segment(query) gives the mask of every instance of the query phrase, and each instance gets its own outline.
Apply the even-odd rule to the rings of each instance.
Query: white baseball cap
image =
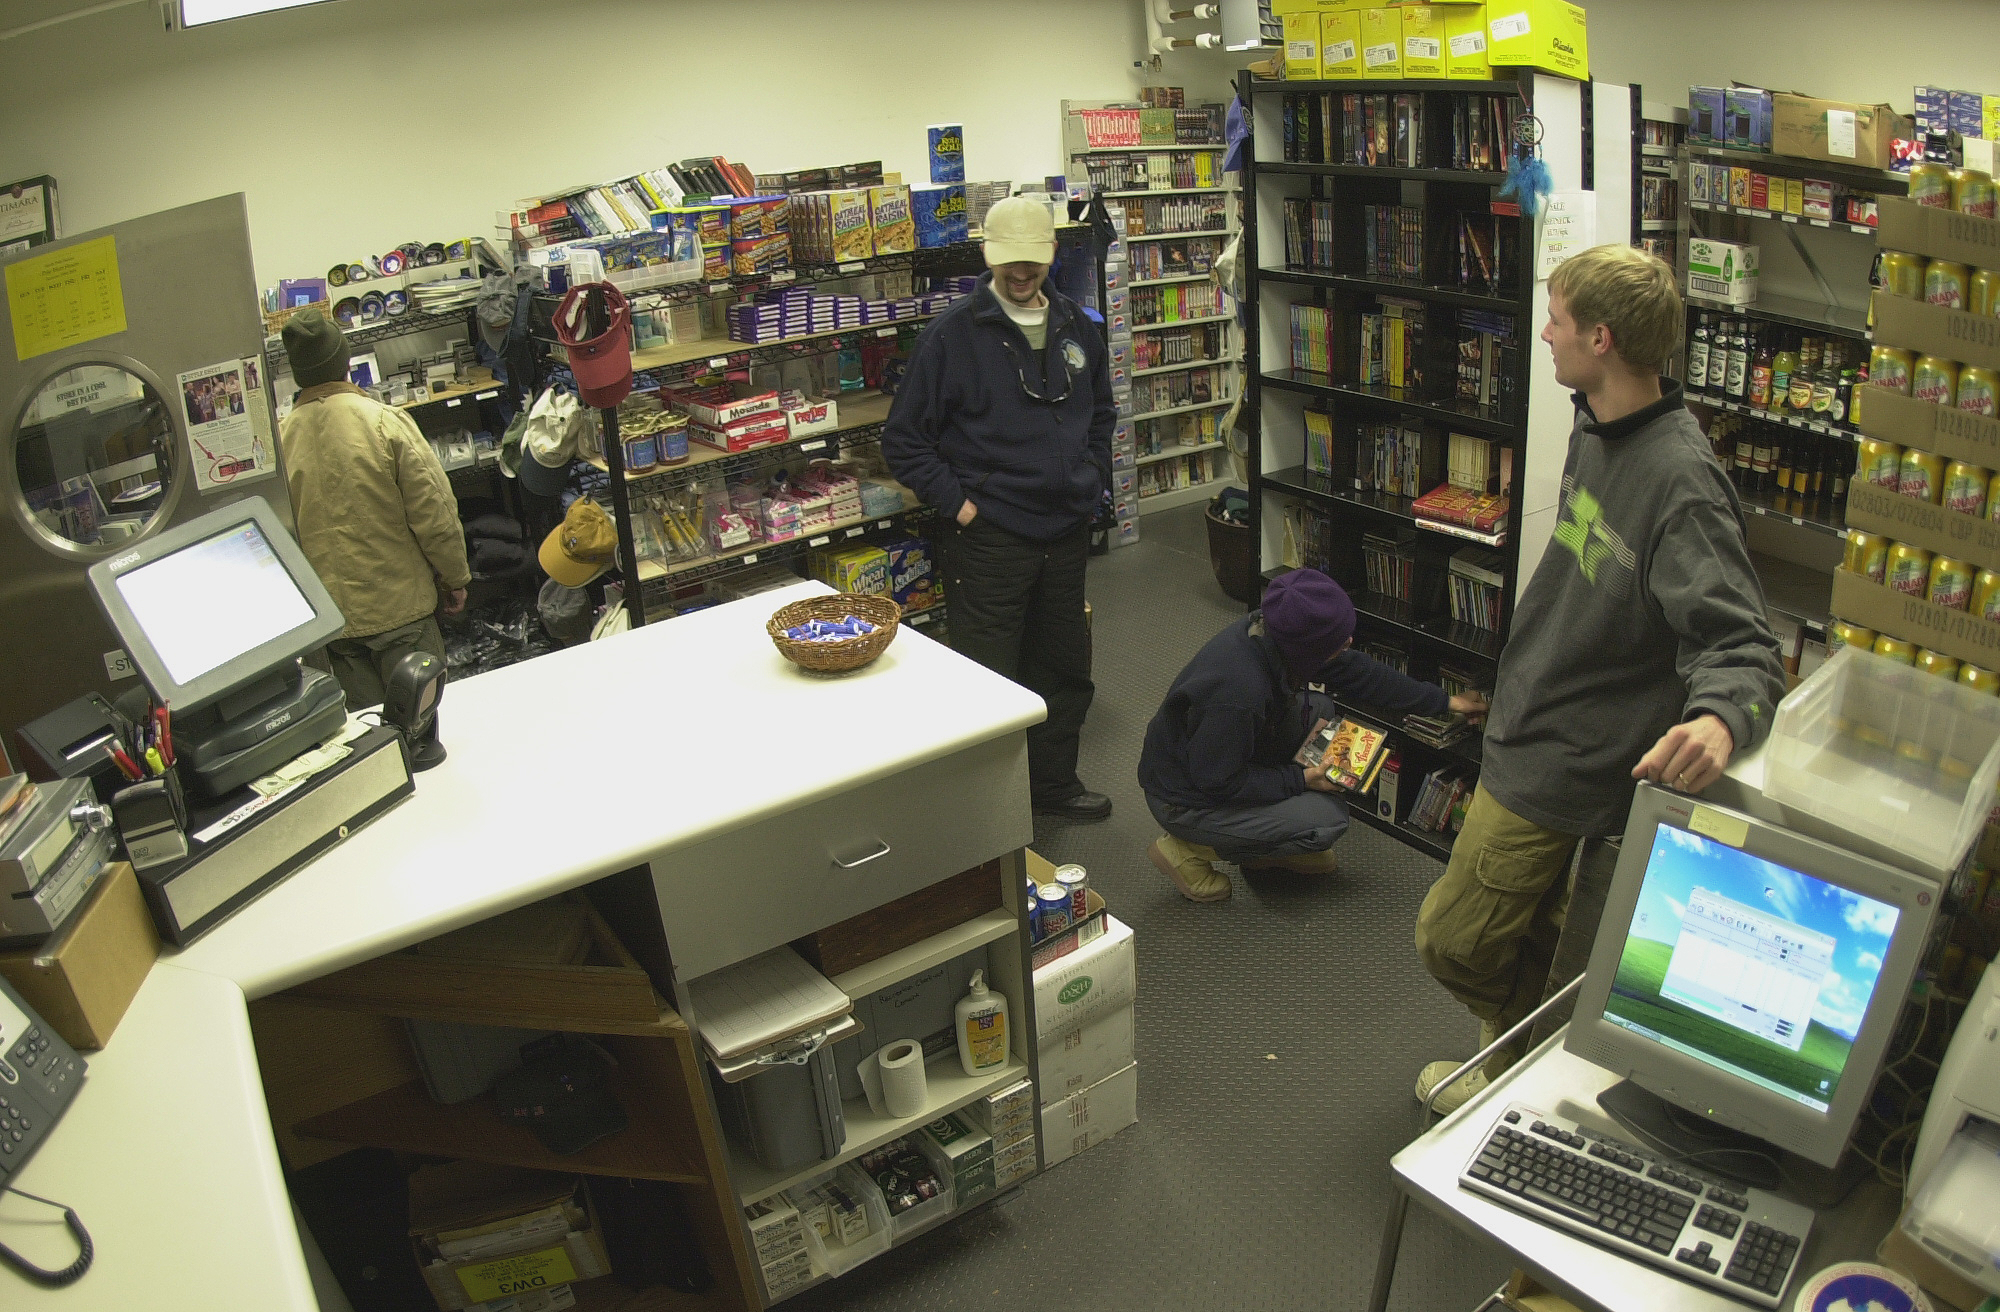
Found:
[[[998,201],[987,212],[983,226],[985,259],[989,266],[1023,262],[1046,265],[1053,263],[1055,244],[1055,226],[1049,207],[1041,201],[1015,195]]]

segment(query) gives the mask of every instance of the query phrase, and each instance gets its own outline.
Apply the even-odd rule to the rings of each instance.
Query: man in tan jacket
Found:
[[[385,677],[397,661],[414,650],[446,657],[435,613],[455,614],[464,608],[471,573],[454,494],[435,453],[413,420],[400,409],[383,405],[347,381],[349,350],[342,330],[312,309],[294,315],[283,328],[283,342],[300,392],[279,436],[301,547],[348,621],[342,636],[327,646],[332,668],[354,710],[383,702]]]

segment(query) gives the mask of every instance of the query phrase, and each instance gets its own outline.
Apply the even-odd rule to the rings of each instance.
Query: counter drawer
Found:
[[[1024,734],[1017,732],[656,858],[652,870],[675,969],[682,979],[697,977],[894,900],[1029,843],[1033,836]]]

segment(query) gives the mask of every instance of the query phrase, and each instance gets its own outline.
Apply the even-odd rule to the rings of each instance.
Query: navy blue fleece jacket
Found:
[[[1178,675],[1148,727],[1138,769],[1138,779],[1146,794],[1175,806],[1198,809],[1275,803],[1305,791],[1304,770],[1292,758],[1312,727],[1274,642],[1262,631],[1261,613],[1254,613],[1214,636]],[[1314,677],[1339,702],[1398,719],[1407,714],[1443,715],[1450,702],[1441,687],[1416,681],[1357,651],[1338,654]]]
[[[1111,478],[1110,441],[1117,419],[1104,340],[1096,325],[1071,301],[1045,285],[1049,305],[1045,349],[1038,355],[995,298],[990,273],[982,276],[978,291],[951,304],[918,338],[883,431],[882,451],[893,474],[945,517],[955,517],[968,497],[991,523],[1034,541],[1049,542],[1091,521]]]

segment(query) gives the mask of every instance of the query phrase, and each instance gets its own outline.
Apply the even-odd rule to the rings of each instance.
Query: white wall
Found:
[[[13,88],[0,115],[0,180],[47,173],[58,178],[65,231],[76,232],[225,193],[247,192],[259,284],[320,274],[332,264],[416,240],[490,234],[495,214],[521,197],[717,152],[766,173],[879,158],[911,181],[926,181],[925,124],[964,123],[969,176],[1022,181],[1061,171],[1059,100],[1135,97],[1144,32],[1137,0],[963,0],[956,4],[839,0],[347,0],[188,32],[165,33],[150,2],[0,42],[0,84]],[[1228,64],[1204,54],[1168,59],[1164,79],[1211,98],[1227,94]],[[0,27],[86,6],[86,0],[0,0]]]

